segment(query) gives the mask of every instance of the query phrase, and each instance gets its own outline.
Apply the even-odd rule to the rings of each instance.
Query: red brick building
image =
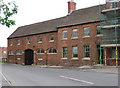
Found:
[[[76,3],[72,0],[68,2],[68,15],[60,18],[55,19],[37,23],[20,27],[8,38],[8,57],[7,62],[10,63],[15,63],[29,65],[33,64],[38,65],[56,65],[73,66],[92,65],[99,64],[100,62],[99,58],[100,56],[100,42],[103,35],[100,30],[100,12],[105,9],[106,5],[100,5],[82,9],[76,10]],[[104,65],[104,56],[102,56],[102,62]],[[102,48],[102,52],[103,54],[103,50]]]

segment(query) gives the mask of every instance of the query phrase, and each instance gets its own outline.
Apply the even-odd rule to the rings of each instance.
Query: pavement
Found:
[[[119,67],[113,66],[101,66],[97,65],[93,66],[87,66],[75,67],[71,67],[57,66],[45,66],[47,65],[39,66],[39,65],[37,66],[43,68],[47,68],[60,69],[67,69],[80,70],[94,72],[100,72],[105,73],[118,74],[118,71]]]

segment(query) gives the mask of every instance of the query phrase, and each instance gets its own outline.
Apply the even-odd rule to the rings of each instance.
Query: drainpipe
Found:
[[[48,65],[47,60],[47,51],[45,51],[46,60],[45,58],[46,62],[46,67]]]

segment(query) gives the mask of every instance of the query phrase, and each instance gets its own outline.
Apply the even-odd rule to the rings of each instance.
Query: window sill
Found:
[[[78,60],[80,58],[73,58],[75,57],[71,58],[71,60]]]
[[[21,44],[16,44],[19,45]]]
[[[54,42],[54,40],[50,40],[49,42]]]
[[[38,55],[44,55],[44,53],[35,53]]]
[[[38,61],[42,61],[44,59],[42,58],[38,58]]]
[[[15,54],[8,54],[12,56],[13,55]]]
[[[84,36],[81,38],[89,38],[91,36]]]
[[[23,55],[21,54],[15,54],[18,55]]]
[[[78,39],[78,37],[73,37],[70,39]]]
[[[30,45],[30,43],[26,43],[29,45]]]
[[[56,53],[46,53],[49,54],[58,54]]]
[[[37,42],[41,44],[43,42]]]
[[[102,37],[103,35],[104,34],[99,34],[94,37]]]
[[[90,58],[88,57],[84,57],[86,58],[82,58],[82,60],[90,60]]]
[[[67,60],[69,58],[60,58],[63,60]]]
[[[67,38],[63,38],[65,39],[61,39],[63,40],[67,40]]]

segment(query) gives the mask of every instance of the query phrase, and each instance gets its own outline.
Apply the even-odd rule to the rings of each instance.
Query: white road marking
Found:
[[[81,80],[74,78],[63,76],[61,75],[60,77],[71,80],[81,82],[93,85],[94,83],[82,80]]]
[[[11,86],[12,86],[12,83],[6,78],[4,74],[0,72],[0,73],[8,84]]]

